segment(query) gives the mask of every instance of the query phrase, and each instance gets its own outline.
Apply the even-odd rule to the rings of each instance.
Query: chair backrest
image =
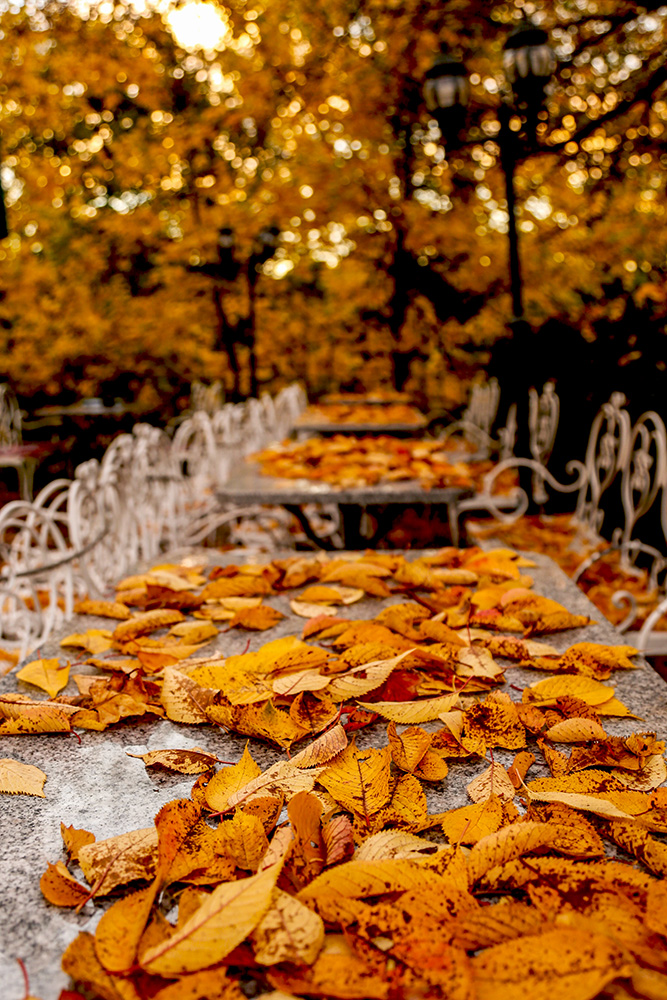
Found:
[[[578,521],[596,534],[600,534],[604,515],[600,502],[603,495],[610,487],[627,462],[631,431],[631,418],[626,408],[626,398],[622,392],[614,392],[595,417],[591,426],[584,461],[586,476],[579,492],[575,514]]]
[[[496,378],[491,378],[484,384],[476,384],[472,386],[470,398],[462,418],[465,423],[473,425],[477,427],[486,434],[490,436],[492,427],[497,414],[500,397],[500,387]]]
[[[560,411],[560,401],[553,382],[549,381],[544,386],[540,395],[534,387],[529,390],[529,441],[530,453],[535,461],[546,468],[553,450],[558,426]],[[541,505],[547,502],[548,498],[543,479],[536,471],[533,475],[532,488],[534,502]]]

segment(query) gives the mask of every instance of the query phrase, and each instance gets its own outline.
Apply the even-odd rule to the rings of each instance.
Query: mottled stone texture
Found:
[[[188,797],[194,778],[147,771],[142,761],[128,757],[124,751],[143,752],[147,750],[201,746],[229,762],[239,759],[246,741],[212,726],[196,727],[156,721],[123,724],[104,733],[83,732],[80,741],[68,734],[1,738],[0,757],[9,757],[41,767],[48,775],[44,799],[22,796],[0,796],[0,870],[3,874],[0,895],[0,997],[4,1000],[19,1000],[24,996],[23,980],[15,958],[23,959],[30,973],[31,993],[43,1000],[54,1000],[68,981],[59,968],[62,951],[81,929],[93,929],[107,904],[88,903],[80,915],[44,902],[38,881],[48,862],[64,859],[59,823],[90,830],[100,839],[149,825],[161,805],[176,797]],[[608,683],[616,685],[618,695],[642,720],[605,719],[605,728],[617,736],[644,729],[656,730],[661,737],[667,736],[667,685],[642,661],[638,670],[630,672],[619,671]],[[537,569],[525,570],[534,577],[535,590],[563,602],[572,611],[600,619],[599,613],[553,562],[536,555]],[[465,785],[487,765],[476,759],[473,763],[451,762],[449,777],[428,792],[432,812],[467,803]],[[222,634],[210,648],[226,654],[242,653],[249,639],[252,650],[277,637],[299,633],[304,621],[291,616],[266,633],[246,633],[235,630]],[[614,644],[625,642],[604,619],[598,624],[546,638],[561,650],[581,640]],[[357,733],[359,746],[382,745],[385,741],[383,724]],[[378,611],[378,601],[364,601],[341,611],[349,618],[370,617]],[[201,549],[201,561],[238,562],[255,559],[238,551],[223,555]],[[251,740],[252,754],[265,767],[284,755]],[[544,675],[508,667],[507,681],[520,688]],[[114,627],[108,620],[84,618],[72,622],[65,632],[81,631],[91,627]],[[0,680],[0,691],[36,691],[10,675]],[[289,613],[288,596],[267,598],[267,603]],[[56,639],[43,649],[43,655],[60,655]],[[514,754],[499,750],[494,756],[507,766]],[[514,700],[520,699],[519,691],[509,689]],[[399,602],[405,598],[396,595],[389,602]]]

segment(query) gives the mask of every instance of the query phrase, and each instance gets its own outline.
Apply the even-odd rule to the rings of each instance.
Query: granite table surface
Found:
[[[214,726],[190,726],[158,720],[123,724],[103,732],[83,731],[80,742],[72,735],[8,736],[0,739],[0,755],[40,767],[47,775],[44,799],[20,795],[0,797],[0,866],[3,876],[0,898],[0,997],[4,1000],[23,1000],[25,989],[17,958],[23,959],[30,977],[30,994],[43,1000],[57,1000],[60,990],[70,984],[59,966],[62,952],[81,929],[92,931],[110,901],[88,902],[79,914],[46,903],[38,882],[48,863],[64,859],[60,823],[92,831],[98,840],[151,825],[158,810],[169,800],[189,796],[194,777],[147,770],[142,761],[128,756],[126,751],[140,753],[156,749],[202,747],[228,762],[240,759],[247,738],[225,732]],[[667,684],[642,660],[636,671],[619,671],[606,683],[615,685],[617,696],[642,720],[605,718],[605,728],[612,735],[626,735],[639,730],[656,731],[659,738],[667,737]],[[535,591],[558,600],[574,612],[591,616],[596,624],[546,637],[560,651],[581,640],[620,645],[625,641],[553,562],[538,554],[535,569],[521,570],[533,577]],[[289,616],[268,632],[250,633],[234,630],[221,634],[208,649],[227,655],[244,652],[249,638],[251,651],[282,635],[300,634],[304,621],[290,613],[288,600],[299,594],[298,590],[264,599]],[[466,784],[488,765],[477,758],[471,762],[452,760],[447,778],[427,790],[430,812],[467,805]],[[266,561],[271,556],[244,549],[222,554],[208,548],[190,553],[191,564]],[[81,616],[71,623],[40,650],[43,656],[63,656],[57,639],[69,632],[113,625],[109,620]],[[546,675],[508,665],[506,688],[510,682],[513,700],[520,700],[519,689]],[[355,734],[360,748],[386,744],[386,724],[376,724]],[[263,768],[285,757],[283,753],[250,739],[250,751]],[[378,599],[362,601],[341,611],[348,618],[369,618],[378,613]],[[37,692],[10,674],[0,679],[0,692]],[[515,753],[496,749],[494,757],[508,767]],[[381,604],[401,603],[405,595],[394,595]],[[78,673],[93,669],[77,666]],[[77,693],[71,684],[65,693]],[[530,776],[540,776],[537,767]]]

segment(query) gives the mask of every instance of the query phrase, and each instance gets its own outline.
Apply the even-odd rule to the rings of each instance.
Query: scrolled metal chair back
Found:
[[[641,415],[632,428],[621,477],[621,495],[624,513],[624,523],[620,540],[622,545],[626,545],[632,538],[637,523],[653,506],[662,490],[663,509],[665,505],[665,492],[667,488],[667,431],[661,417],[654,411],[648,411]]]
[[[586,473],[585,480],[579,493],[576,510],[577,521],[599,535],[605,513],[600,506],[601,497],[611,486],[627,460],[630,439],[631,423],[630,416],[625,408],[626,398],[622,392],[614,392],[608,402],[603,405],[593,421],[590,431],[584,461]]]
[[[529,447],[532,458],[542,466],[547,466],[553,450],[558,426],[560,410],[560,401],[553,382],[549,381],[544,386],[540,395],[534,387],[529,390]],[[538,504],[545,504],[548,499],[543,477],[537,472],[533,474],[532,485],[533,501]]]

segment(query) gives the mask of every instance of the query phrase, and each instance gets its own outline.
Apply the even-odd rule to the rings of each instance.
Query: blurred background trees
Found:
[[[667,362],[665,275],[666,7],[613,0],[544,2],[377,0],[282,1],[230,0],[223,6],[192,2],[170,12],[104,1],[93,6],[53,4],[8,10],[1,17],[0,148],[11,235],[0,244],[0,346],[5,372],[23,398],[38,402],[98,395],[141,400],[149,408],[168,407],[195,379],[222,379],[228,391],[246,394],[255,386],[273,388],[299,377],[314,391],[396,384],[449,409],[461,403],[476,372],[485,369],[511,315],[507,254],[507,213],[497,144],[503,44],[512,28],[528,16],[548,32],[559,62],[538,128],[538,145],[520,159],[516,179],[527,319],[538,332],[538,356],[563,391],[594,393],[596,405],[617,387],[650,401]],[[467,63],[474,98],[463,141],[448,149],[422,101],[422,81],[442,43]],[[268,253],[261,237],[273,226],[278,234]]]

